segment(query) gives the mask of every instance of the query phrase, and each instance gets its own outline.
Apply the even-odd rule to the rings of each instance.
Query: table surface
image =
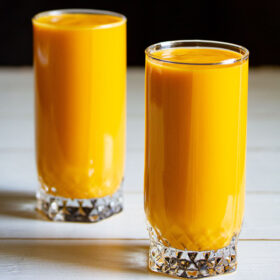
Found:
[[[125,195],[125,210],[120,214],[96,224],[58,223],[43,220],[35,210],[35,202],[34,193],[37,187],[34,151],[33,98],[33,76],[31,68],[0,68],[0,279],[70,279],[169,279],[164,276],[149,272],[147,268],[148,238],[145,226],[145,218],[143,208],[144,125],[144,68],[129,68],[128,73],[128,90],[127,94],[128,104],[127,159],[124,191]],[[229,275],[224,279],[263,279],[268,280],[280,278],[280,68],[258,68],[250,71],[249,90],[248,123],[247,184],[245,219],[238,247],[239,264],[237,273]],[[222,275],[215,279],[222,279]]]

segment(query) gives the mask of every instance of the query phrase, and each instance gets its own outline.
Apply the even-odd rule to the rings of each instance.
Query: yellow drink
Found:
[[[145,164],[145,209],[148,220],[159,242],[163,245],[181,250],[196,251],[216,250],[229,245],[233,237],[238,235],[240,231],[244,212],[245,182],[246,129],[247,107],[248,59],[244,59],[244,55],[236,51],[220,48],[215,48],[211,47],[184,47],[164,48],[147,53],[146,60],[146,141]]]
[[[34,54],[36,109],[36,147],[38,175],[42,186],[46,193],[56,196],[75,199],[88,199],[99,198],[114,194],[119,188],[124,176],[125,152],[126,108],[126,20],[121,15],[96,11],[76,12],[66,10],[40,14],[33,19],[34,37]]]

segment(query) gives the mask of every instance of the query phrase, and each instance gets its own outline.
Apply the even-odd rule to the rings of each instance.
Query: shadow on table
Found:
[[[28,219],[39,219],[40,215],[35,211],[36,201],[35,194],[28,192],[5,191],[0,190],[0,215],[23,218]]]
[[[92,272],[100,270],[104,270],[119,273],[125,273],[150,274],[147,266],[148,250],[147,241],[123,240],[37,240],[28,240],[23,242],[11,241],[0,243],[1,252],[8,257],[9,255],[14,256],[21,257],[28,266],[29,260],[35,264],[39,262],[43,274],[44,269],[51,271],[55,268],[55,272],[54,273],[61,269],[67,271],[72,267],[77,274],[76,268],[80,267],[87,270],[92,268]]]

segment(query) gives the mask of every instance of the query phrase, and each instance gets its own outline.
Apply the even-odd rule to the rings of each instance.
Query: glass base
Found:
[[[120,213],[123,209],[123,195],[122,188],[118,189],[113,195],[100,198],[86,199],[71,199],[47,194],[41,187],[36,195],[37,199],[37,209],[41,212],[51,220],[56,221],[83,222],[97,222],[107,218],[115,214]]]
[[[230,273],[234,272],[237,267],[236,252],[237,238],[235,235],[228,246],[218,250],[202,251],[194,251],[180,250],[170,247],[166,247],[158,240],[155,232],[149,225],[148,227],[150,238],[149,263],[149,267],[152,271],[166,274],[177,277],[194,279]]]

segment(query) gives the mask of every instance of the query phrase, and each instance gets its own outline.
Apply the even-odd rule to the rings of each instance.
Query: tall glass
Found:
[[[125,153],[126,117],[126,18],[122,15],[113,12],[94,10],[58,10],[38,14],[33,19],[35,88],[36,146],[37,167],[40,187],[37,194],[38,208],[52,220],[71,221],[95,222],[108,217],[122,210],[122,199],[121,186],[124,174]]]
[[[248,51],[243,47],[227,43],[208,41],[194,40],[192,41],[175,41],[156,44],[146,49],[146,137],[145,160],[145,209],[150,237],[149,267],[152,271],[166,273],[173,276],[188,278],[197,278],[232,272],[236,269],[236,246],[243,219],[245,191],[246,121],[247,117]]]

